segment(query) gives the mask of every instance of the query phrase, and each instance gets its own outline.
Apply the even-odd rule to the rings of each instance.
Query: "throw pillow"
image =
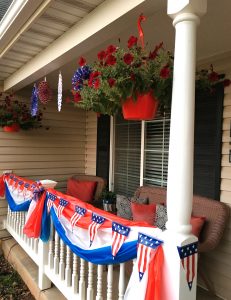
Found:
[[[156,209],[156,204],[145,204],[131,203],[131,207],[132,211],[133,221],[144,221],[148,223],[149,225],[153,225],[154,224]]]
[[[92,202],[94,199],[95,190],[97,186],[97,182],[93,181],[83,181],[70,178],[67,183],[67,194],[71,196],[75,197],[85,202]]]
[[[159,204],[157,204],[156,211],[156,216],[154,225],[159,228],[163,231],[166,230],[167,214],[167,207],[163,205]]]
[[[204,224],[206,219],[205,217],[195,216],[191,216],[190,224],[192,225],[192,234],[198,237],[199,238],[200,233]]]
[[[135,202],[136,203],[142,203],[146,204],[148,200],[147,199],[139,198],[134,197],[130,198],[127,197],[122,195],[117,195],[116,197],[116,201],[117,215],[120,217],[130,220],[132,220],[131,203]]]

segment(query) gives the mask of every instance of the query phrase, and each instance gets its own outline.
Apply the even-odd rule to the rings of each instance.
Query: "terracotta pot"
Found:
[[[21,129],[20,128],[19,124],[15,123],[13,124],[8,126],[4,126],[3,129],[4,132],[17,132]]]
[[[131,97],[127,98],[127,99],[122,105],[122,110],[124,119],[129,120],[151,120],[155,118],[158,108],[159,101],[155,98],[151,92],[145,94],[139,95],[138,96],[136,100]]]

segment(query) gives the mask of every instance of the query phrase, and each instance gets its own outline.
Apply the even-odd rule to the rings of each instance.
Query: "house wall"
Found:
[[[51,101],[45,108],[43,120],[44,127],[40,129],[35,129],[27,131],[20,131],[17,133],[5,133],[0,128],[0,174],[5,170],[12,170],[16,174],[23,177],[27,177],[35,180],[40,179],[50,179],[58,182],[57,189],[64,192],[66,189],[66,183],[68,178],[73,175],[79,173],[95,174],[95,166],[92,158],[94,155],[92,151],[97,148],[93,145],[96,140],[96,128],[94,131],[94,115],[88,114],[86,119],[86,113],[82,110],[75,108],[70,104],[63,103],[62,111],[58,113],[57,108],[56,101]],[[0,229],[4,217],[6,214],[7,205],[5,199],[0,199]]]
[[[86,115],[86,136],[85,155],[85,174],[92,175],[96,175],[96,162],[97,134],[97,117],[96,113],[92,112],[87,112]]]

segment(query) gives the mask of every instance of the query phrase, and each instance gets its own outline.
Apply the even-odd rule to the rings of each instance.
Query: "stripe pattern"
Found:
[[[138,243],[137,258],[138,264],[139,280],[141,281],[146,270],[147,270],[150,260],[152,252],[156,250],[158,246],[160,246],[163,242],[153,237],[146,235],[142,233],[139,233],[138,236]]]
[[[94,240],[96,234],[100,226],[105,222],[105,218],[92,212],[91,222],[88,229],[89,234],[90,238],[90,248]]]
[[[83,208],[77,205],[75,207],[75,211],[70,220],[72,228],[75,226],[82,216],[83,217],[86,213],[86,209]]]
[[[112,222],[112,254],[114,258],[118,252],[126,239],[128,237],[130,230],[130,228],[120,224],[116,222]]]
[[[51,208],[53,205],[53,204],[57,198],[58,197],[53,194],[48,192],[47,193],[47,209],[49,214]]]
[[[68,204],[69,202],[66,200],[62,198],[60,198],[59,203],[57,210],[57,214],[58,218],[60,218],[64,209]]]
[[[190,291],[192,288],[192,286],[196,271],[195,268],[197,261],[198,246],[198,242],[196,242],[180,247],[176,247],[178,248],[178,252],[181,259],[181,263],[186,273],[186,278]]]

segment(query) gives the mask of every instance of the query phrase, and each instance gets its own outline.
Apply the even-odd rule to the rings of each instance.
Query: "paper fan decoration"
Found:
[[[58,102],[58,109],[59,113],[61,111],[62,103],[62,75],[60,71],[59,75],[58,86],[58,100],[57,98]]]
[[[43,104],[47,104],[51,99],[52,101],[52,90],[51,90],[47,81],[41,81],[38,85],[38,93],[39,99]]]
[[[31,116],[33,117],[37,115],[38,107],[38,90],[37,88],[35,83],[32,91],[31,102]]]

